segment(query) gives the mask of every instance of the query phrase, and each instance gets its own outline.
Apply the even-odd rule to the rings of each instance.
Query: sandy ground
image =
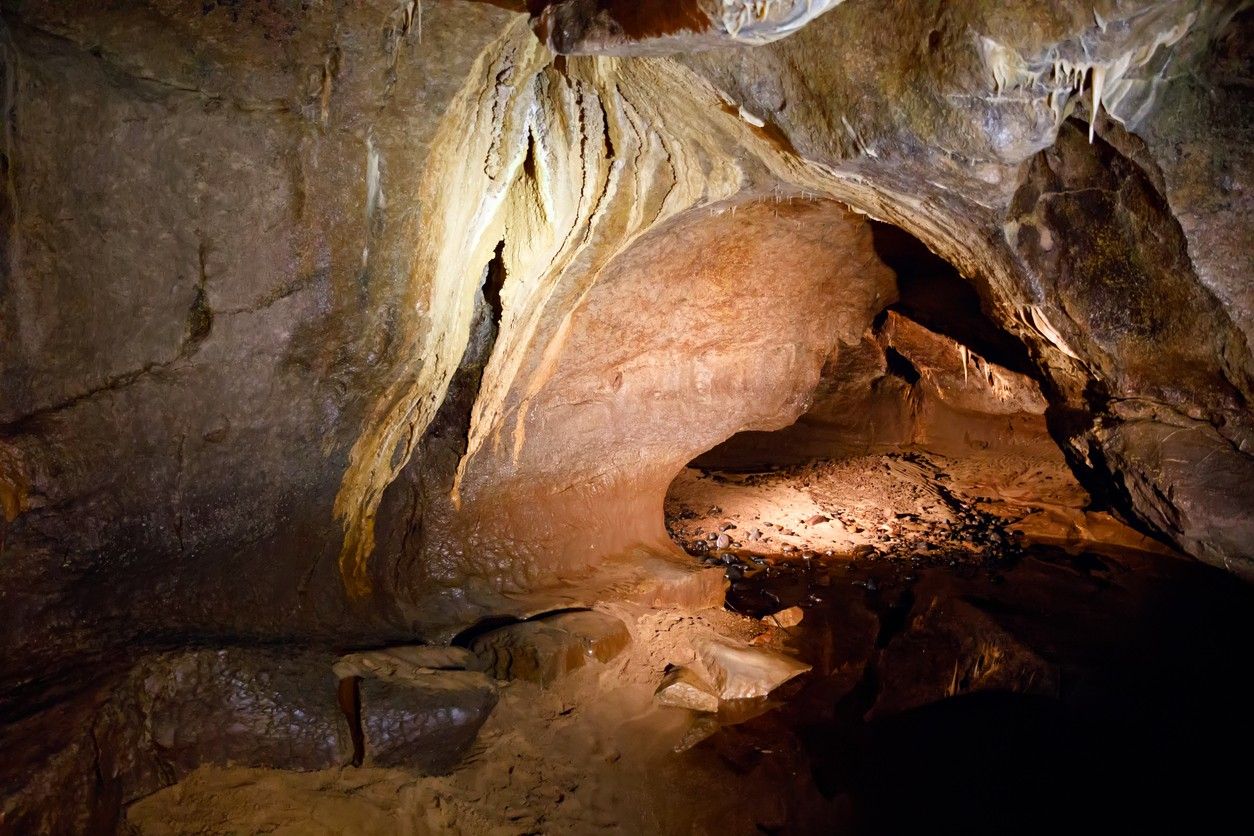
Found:
[[[620,833],[755,833],[764,809],[760,804],[735,797],[736,776],[726,764],[689,752],[677,753],[696,718],[689,711],[655,705],[652,695],[667,665],[692,662],[695,642],[716,635],[780,645],[785,635],[753,620],[715,609],[698,615],[623,606],[613,611],[630,626],[634,638],[628,650],[609,663],[582,669],[547,689],[519,680],[503,686],[501,699],[467,760],[450,776],[422,777],[396,770],[346,768],[315,773],[252,769],[202,768],[178,784],[134,804],[128,811],[128,825],[140,834],[245,833],[427,834]]]

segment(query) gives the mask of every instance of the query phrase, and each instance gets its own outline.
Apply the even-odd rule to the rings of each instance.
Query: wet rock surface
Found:
[[[360,684],[360,709],[365,741],[365,763],[375,766],[408,768],[426,774],[438,774],[449,771],[461,761],[470,749],[497,701],[497,688],[488,676],[474,671],[431,671],[410,676],[381,679],[365,677]]]
[[[810,667],[787,656],[763,649],[737,645],[726,641],[712,640],[703,644],[697,651],[704,668],[708,670],[722,700],[744,700],[765,697],[784,683],[808,671]]]
[[[666,673],[655,694],[658,704],[708,713],[716,712],[719,707],[719,696],[713,687],[702,676],[698,671],[686,666],[673,667]]]
[[[631,640],[627,627],[621,620],[611,615],[594,611],[577,611],[548,616],[492,630],[474,639],[469,646],[482,668],[500,680],[522,679],[546,686],[591,662],[608,662],[621,652]]]
[[[181,779],[203,764],[310,770],[327,769],[347,762],[352,752],[347,726],[337,704],[329,653],[296,649],[231,648],[168,652],[144,657],[131,671],[109,680],[56,707],[33,714],[5,730],[14,757],[7,758],[3,804],[5,825],[17,832],[48,833],[106,831],[125,804]]]

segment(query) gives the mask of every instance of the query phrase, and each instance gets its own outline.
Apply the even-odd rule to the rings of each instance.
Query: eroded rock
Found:
[[[365,760],[368,765],[403,767],[429,774],[438,774],[450,770],[465,756],[497,702],[496,686],[487,675],[474,671],[441,670],[420,672],[387,678],[364,678],[360,684],[361,723],[364,732]]]
[[[547,685],[592,661],[607,662],[623,650],[630,641],[630,635],[624,623],[616,617],[596,611],[576,611],[513,624],[489,632],[475,639],[469,647],[486,670],[500,680],[521,679]]]
[[[730,639],[711,639],[702,643],[698,650],[699,659],[708,672],[722,699],[729,700],[764,697],[786,682],[810,670],[812,666],[771,650],[733,643]]]
[[[710,684],[705,681],[698,672],[687,666],[673,667],[667,672],[655,693],[655,700],[662,705],[688,709],[693,711],[711,713],[719,710],[719,698]]]

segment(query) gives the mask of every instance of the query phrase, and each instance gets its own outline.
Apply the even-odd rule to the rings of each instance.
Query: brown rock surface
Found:
[[[497,690],[490,678],[476,671],[430,671],[410,676],[386,678],[364,678],[360,684],[361,720],[364,736],[366,763],[383,767],[401,767],[424,774],[440,774],[448,771],[458,764],[469,750],[497,701]]]
[[[721,698],[727,700],[751,699],[766,696],[785,682],[810,670],[811,666],[777,652],[760,648],[741,646],[725,640],[714,639],[703,643],[698,649],[699,657],[705,669],[709,672]]]
[[[501,680],[521,679],[547,686],[592,661],[606,662],[618,655],[630,642],[630,636],[624,623],[613,615],[592,611],[562,613],[510,625],[493,630],[475,638],[469,647],[484,670]]]
[[[967,486],[962,513],[983,513],[982,496],[1041,520],[1051,502],[1063,508],[1037,531],[1151,547],[1115,519],[1227,572],[1254,578],[1254,296],[1251,292],[1251,11],[1239,0],[876,2],[399,2],[324,4],[0,0],[0,709],[21,742],[17,772],[40,784],[34,830],[79,829],[121,797],[208,759],[330,763],[339,744],[314,690],[303,650],[257,663],[276,678],[273,694],[241,651],[169,651],[181,643],[363,647],[445,641],[483,620],[624,603],[715,607],[727,587],[723,570],[687,564],[664,527],[663,500],[676,475],[705,451],[762,464],[767,440],[739,435],[796,425],[788,466],[823,452],[837,461],[786,478],[891,480],[913,518],[822,523],[834,546],[912,548],[960,513],[943,502],[946,474]],[[917,283],[963,287],[997,333],[986,346],[938,325],[900,267],[894,226],[951,266]],[[790,482],[768,500],[799,514],[765,537],[792,550],[806,547],[803,520],[842,504]],[[155,690],[112,688],[142,656]],[[80,730],[39,737],[61,700]],[[556,638],[553,659],[589,648]]]
[[[717,712],[719,708],[719,697],[698,672],[687,666],[679,666],[672,669],[665,674],[655,693],[655,700],[662,705],[708,713]]]

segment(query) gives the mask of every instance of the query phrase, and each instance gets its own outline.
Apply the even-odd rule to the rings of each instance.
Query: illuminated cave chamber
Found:
[[[1049,429],[1039,375],[1023,343],[991,321],[974,284],[900,228],[870,221],[873,257],[893,272],[895,294],[855,342],[835,345],[805,410],[795,422],[777,431],[741,431],[693,459],[668,492],[668,521],[678,541],[699,553],[709,551],[724,527],[729,541],[749,550],[919,557],[934,552],[980,554],[989,546],[999,553],[1028,542],[1046,542],[1074,548],[1122,545],[1159,551],[1161,547],[1098,509],[1074,477]],[[824,299],[812,299],[811,316],[823,316]]]

